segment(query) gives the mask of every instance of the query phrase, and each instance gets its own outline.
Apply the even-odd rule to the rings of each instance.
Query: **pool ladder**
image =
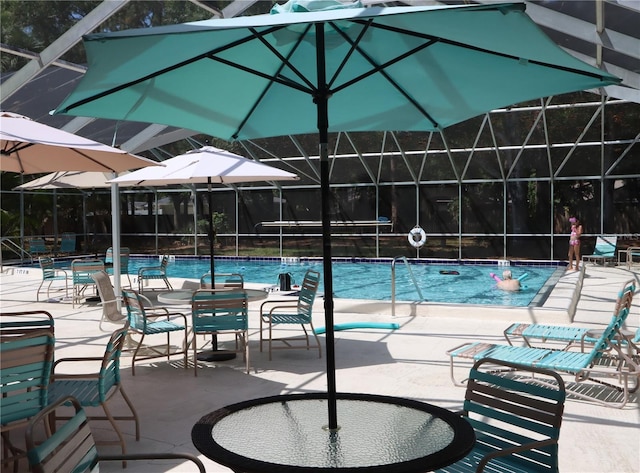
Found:
[[[425,300],[423,296],[419,286],[413,274],[411,266],[408,261],[406,257],[402,256],[394,258],[391,265],[391,288],[392,316],[395,317],[395,310],[396,288],[395,274],[396,262],[401,261],[405,264],[408,270],[411,279],[417,291],[421,301]]]

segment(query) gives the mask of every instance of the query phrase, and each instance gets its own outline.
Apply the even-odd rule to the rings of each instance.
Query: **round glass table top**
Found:
[[[458,415],[436,406],[406,399],[366,394],[338,394],[337,405],[338,431],[330,432],[327,428],[327,393],[286,395],[254,400],[228,406],[203,417],[192,429],[192,439],[197,449],[208,457],[238,472],[275,472],[340,471],[419,472],[430,471],[450,464],[465,456],[473,446],[475,439],[472,427]]]
[[[195,291],[191,290],[175,290],[163,292],[158,294],[157,299],[159,303],[171,305],[190,304]],[[241,292],[240,291],[245,293],[249,302],[256,301],[267,298],[268,292],[263,290],[255,289],[231,289],[229,290]]]

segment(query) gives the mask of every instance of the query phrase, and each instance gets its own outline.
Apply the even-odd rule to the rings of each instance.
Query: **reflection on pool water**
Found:
[[[439,261],[427,262],[421,261],[408,267],[404,262],[396,262],[396,301],[425,301],[456,304],[478,304],[522,307],[541,304],[550,290],[564,270],[556,264],[527,265],[520,263],[509,267],[514,278],[522,278],[523,289],[518,292],[508,292],[497,289],[490,272],[501,276],[505,267],[489,261],[484,264],[450,264]],[[333,285],[335,298],[379,300],[391,301],[391,273],[392,263],[390,259],[360,261],[349,259],[338,259],[333,264]],[[300,284],[308,268],[323,273],[322,261],[318,259],[302,259],[282,264],[280,259],[254,259],[216,258],[215,265],[216,273],[241,273],[247,283],[262,283],[269,286],[278,285],[280,273],[291,273],[292,284]],[[209,271],[209,258],[178,257],[168,265],[167,272],[169,277],[196,279]],[[133,257],[129,263],[130,274],[136,274],[139,267],[155,264],[155,260]],[[422,299],[413,282],[414,278],[418,286]],[[322,283],[319,290],[323,291]]]

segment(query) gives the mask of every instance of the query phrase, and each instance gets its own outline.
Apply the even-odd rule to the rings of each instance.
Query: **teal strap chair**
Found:
[[[43,238],[36,237],[28,239],[29,247],[29,252],[33,261],[34,257],[41,255],[48,254],[49,252],[46,246]]]
[[[182,460],[193,463],[194,469],[202,473],[206,472],[203,464],[197,457],[184,453],[153,453],[110,455],[104,455],[98,454],[93,436],[91,432],[86,414],[79,401],[72,397],[65,397],[52,404],[32,419],[28,426],[25,434],[30,471],[35,473],[62,472],[89,472],[98,471],[99,465],[103,462],[109,461],[144,460]],[[55,431],[50,428],[49,419],[56,416],[56,411],[64,406],[72,406],[74,414],[68,420]],[[190,471],[185,469],[181,461],[180,471]],[[162,471],[159,467],[156,471]]]
[[[545,343],[546,342],[559,342],[565,344],[564,349],[579,345],[583,348],[586,344],[591,345],[597,342],[602,332],[591,327],[584,327],[572,325],[558,325],[518,322],[512,324],[504,331],[504,335],[509,344],[513,345],[515,341],[523,341],[528,346],[532,346],[533,342]],[[635,279],[630,279],[623,284],[616,299],[615,307],[613,313],[613,318],[618,317],[620,313],[620,309],[624,307],[630,308],[636,288],[636,283]],[[625,344],[629,341],[621,338],[620,343]]]
[[[197,335],[213,335],[217,349],[218,337],[221,335],[233,335],[235,339],[235,348],[224,350],[243,353],[247,374],[250,364],[248,331],[248,304],[246,294],[241,290],[220,289],[216,290],[208,289],[200,289],[192,295],[192,326],[193,336],[192,341],[194,368],[194,373],[197,377],[197,345],[196,341]]]
[[[320,275],[318,271],[308,270],[305,275],[299,293],[297,301],[269,300],[262,303],[260,310],[260,351],[262,351],[264,341],[268,342],[269,360],[272,360],[272,350],[289,349],[304,349],[317,348],[321,358],[322,354],[320,342],[315,332],[312,321],[312,311],[320,280]],[[301,325],[305,335],[301,337],[273,338],[273,332],[276,325],[293,325]],[[311,345],[309,332],[305,326],[310,326],[310,331],[315,339],[315,345]],[[282,341],[282,345],[274,346],[273,341]],[[268,330],[268,336],[265,341],[264,330]],[[301,340],[306,344],[300,344]]]
[[[126,276],[128,280],[128,287],[132,287],[131,282],[129,270],[130,249],[127,247],[120,247],[120,272],[121,276]],[[112,275],[114,274],[113,265],[114,258],[113,252],[113,248],[109,247],[106,252],[105,257],[105,265],[107,274]]]
[[[465,458],[449,466],[435,471],[439,473],[474,473],[478,472],[513,473],[558,472],[558,444],[566,394],[565,386],[561,377],[553,371],[534,368],[525,368],[517,364],[484,358],[474,363],[468,379],[462,415],[473,427],[476,435],[476,445]]]
[[[31,418],[47,406],[50,376],[54,354],[53,320],[48,312],[37,311],[35,312],[5,313],[0,315],[0,431],[3,445],[2,470],[13,461],[14,469],[18,468],[20,459],[24,456],[24,450],[16,447],[12,442],[10,436],[11,431],[23,428]]]
[[[76,252],[76,235],[73,233],[64,232],[61,237],[61,242],[59,250],[59,253],[71,254]]]
[[[168,360],[174,355],[183,354],[185,370],[187,366],[187,347],[186,334],[187,320],[185,314],[177,312],[170,312],[163,307],[146,308],[142,297],[135,290],[123,289],[123,301],[126,307],[130,333],[140,337],[133,351],[132,362],[132,375],[135,375],[135,362],[139,361],[164,357]],[[166,334],[166,344],[159,346],[151,346],[144,343],[146,337]],[[172,347],[170,337],[171,332],[184,332],[181,348]]]
[[[138,273],[138,288],[139,292],[143,292],[144,285],[145,281],[156,280],[163,280],[167,290],[174,290],[167,277],[167,268],[169,261],[169,255],[163,255],[161,262],[159,266],[152,266],[139,268]]]
[[[127,333],[127,325],[113,332],[107,344],[103,357],[64,358],[56,361],[48,394],[50,403],[56,403],[70,396],[76,398],[79,404],[84,407],[102,407],[105,416],[91,416],[92,420],[108,421],[113,428],[118,439],[113,441],[104,441],[105,444],[120,445],[122,453],[126,454],[126,442],[117,421],[130,421],[134,423],[136,440],[140,439],[139,417],[131,401],[123,389],[120,372],[120,357]],[[99,363],[100,367],[98,373],[66,374],[61,374],[55,371],[62,363],[76,363],[79,362],[86,364],[90,362]],[[113,415],[108,404],[118,392],[130,410],[130,415]],[[54,423],[58,417],[53,418]]]
[[[42,272],[42,280],[37,290],[37,301],[39,301],[39,295],[45,283],[47,288],[47,299],[50,299],[50,292],[52,284],[57,281],[64,281],[65,287],[65,297],[68,297],[68,286],[69,276],[66,270],[55,268],[53,259],[49,257],[40,257],[39,262]]]
[[[601,263],[603,265],[610,261],[612,262],[616,259],[617,239],[617,235],[604,235],[597,237],[594,249],[591,255],[582,255],[582,261],[585,262]]]

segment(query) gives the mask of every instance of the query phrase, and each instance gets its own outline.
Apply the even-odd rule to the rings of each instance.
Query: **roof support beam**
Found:
[[[81,40],[83,35],[87,32],[92,31],[117,11],[127,4],[129,0],[106,0],[93,10],[39,54],[37,58],[33,59],[27,64],[3,83],[3,99],[4,101],[43,70],[57,60],[66,52]]]

